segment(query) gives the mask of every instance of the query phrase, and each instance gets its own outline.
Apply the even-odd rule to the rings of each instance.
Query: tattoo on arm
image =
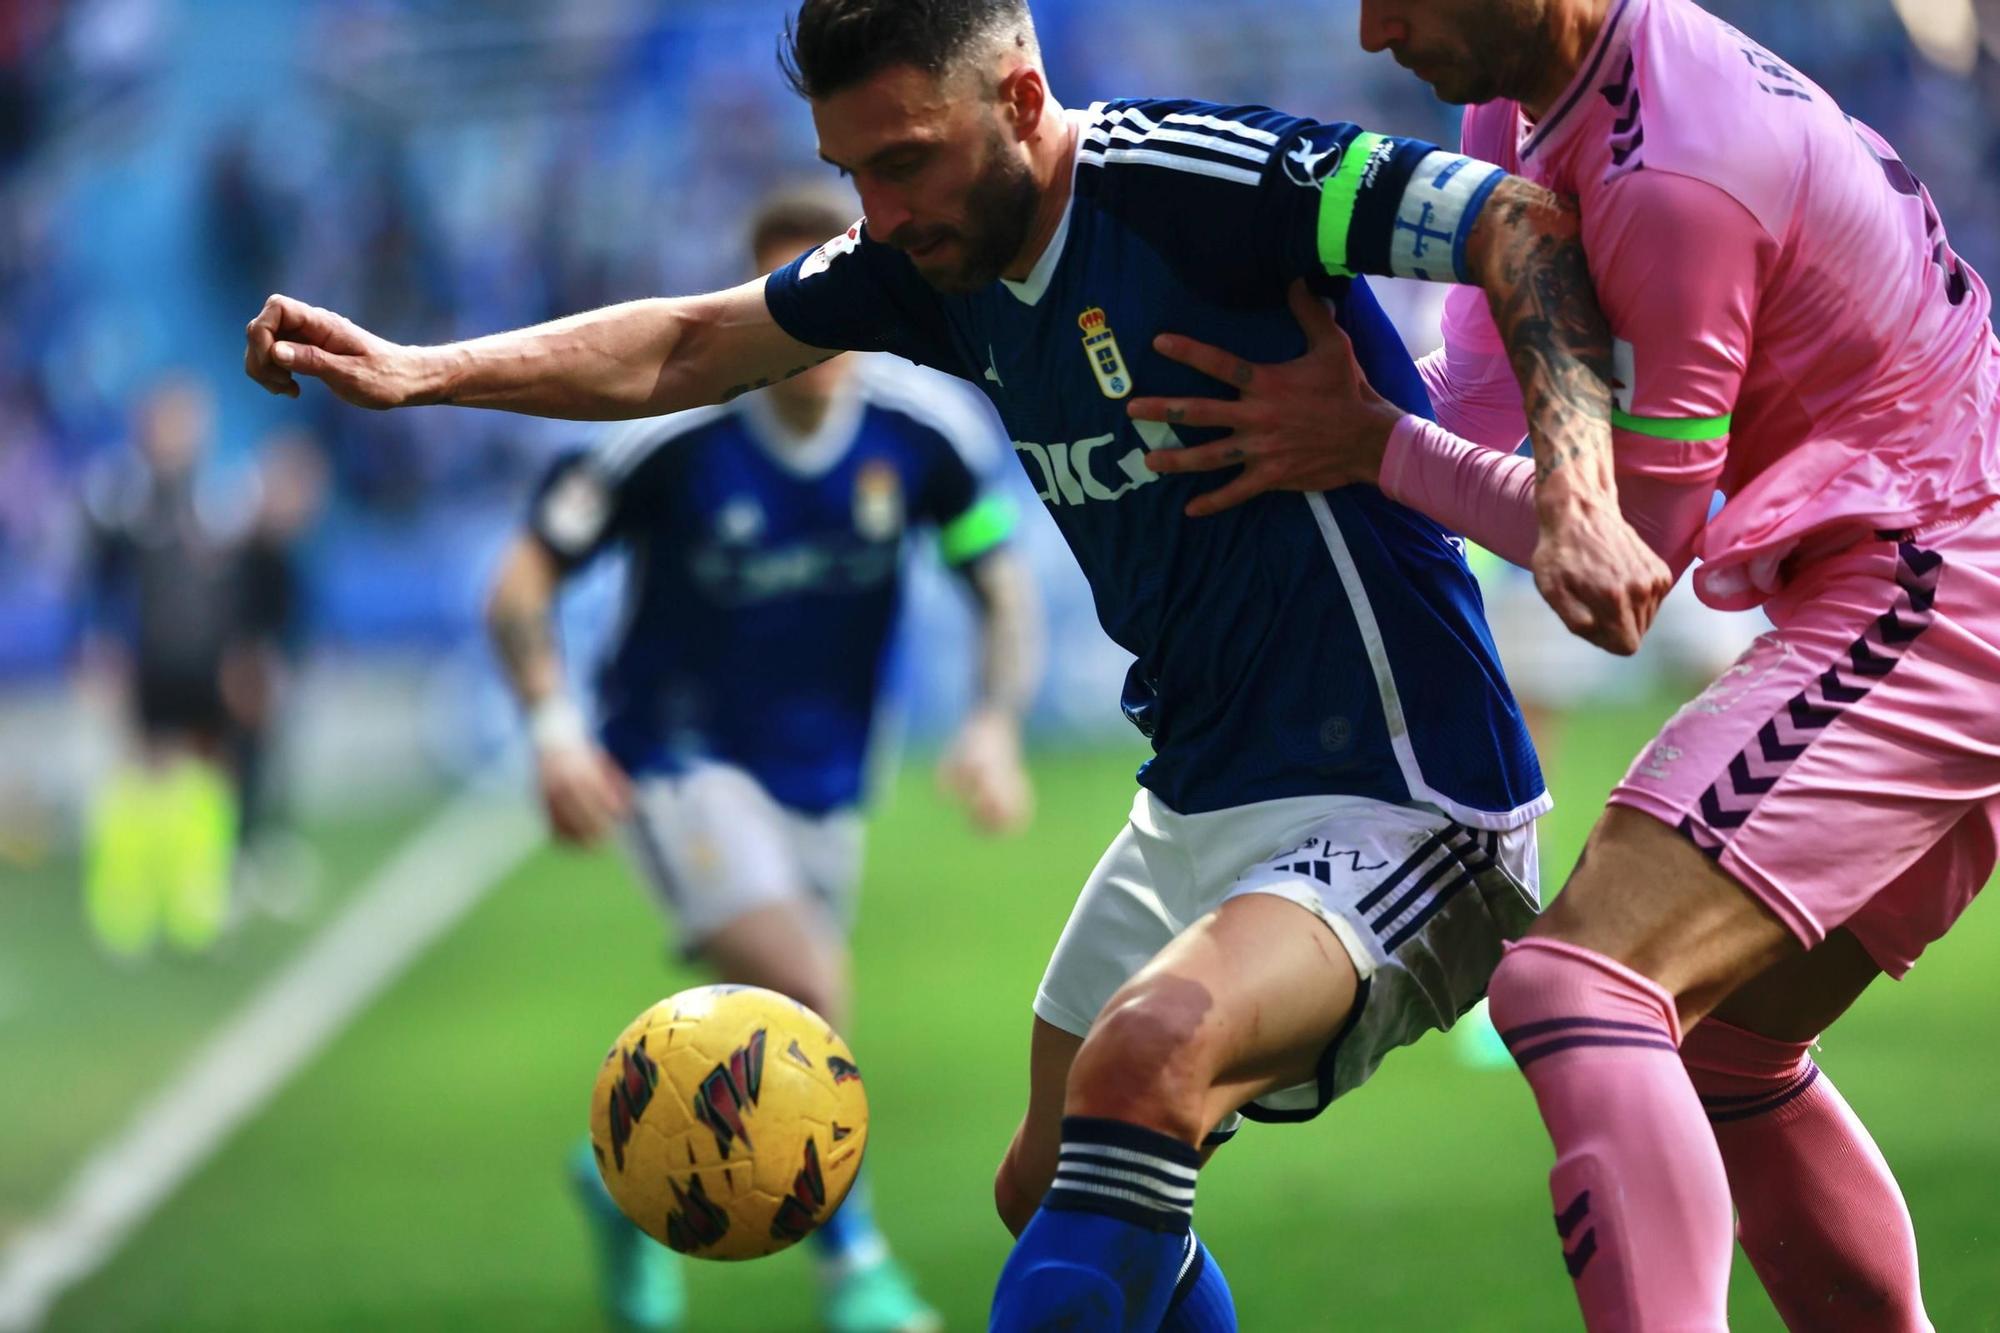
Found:
[[[764,389],[779,381],[791,379],[831,360],[841,353],[833,352],[817,360],[791,369],[780,376],[763,378],[730,387],[721,394],[720,402],[728,403],[746,394]]]
[[[1492,312],[1524,394],[1524,404],[1534,440],[1538,481],[1597,455],[1604,479],[1610,479],[1611,334],[1596,301],[1573,213],[1564,210],[1551,194],[1516,178],[1508,178],[1496,192],[1492,204],[1498,226],[1485,283]]]
[[[965,567],[962,573],[979,606],[982,636],[979,657],[978,698],[980,704],[1018,716],[1026,712],[1041,676],[1044,652],[1040,612],[1032,579],[1012,555],[995,551]]]

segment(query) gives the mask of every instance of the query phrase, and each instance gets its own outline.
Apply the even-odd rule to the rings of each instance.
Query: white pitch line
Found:
[[[53,1209],[0,1250],[0,1333],[25,1333],[38,1327],[63,1293],[105,1264],[134,1231],[386,987],[390,985],[512,870],[541,841],[541,822],[517,806],[466,796],[457,800],[408,840],[302,954],[261,988],[160,1093],[139,1109],[123,1133],[92,1155],[70,1180]]]

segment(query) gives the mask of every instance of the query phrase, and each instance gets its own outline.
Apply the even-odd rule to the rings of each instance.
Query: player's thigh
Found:
[[[1990,801],[1966,814],[1942,839],[1838,929],[1810,951],[1785,958],[1752,979],[1717,1006],[1712,1016],[1738,1027],[1784,1042],[1812,1041],[1844,1013],[1874,980],[1885,973],[1898,978],[1905,975],[1928,944],[1943,936],[1989,878],[2000,855],[2000,801]]]
[[[1757,897],[1723,871],[1684,837],[1652,816],[1614,805],[1601,816],[1563,890],[1529,933],[1591,949],[1650,978],[1675,996],[1683,1026],[1690,1025],[1726,996],[1781,959],[1804,952],[1790,930]]]
[[[635,785],[632,815],[624,831],[635,869],[674,924],[688,955],[730,965],[781,965],[780,948],[796,949],[795,971],[805,971],[831,985],[824,966],[845,956],[841,927],[812,888],[789,818],[747,772],[719,765],[704,765],[682,775],[645,777]],[[769,925],[777,932],[769,945],[759,945],[760,927]]]
[[[1339,940],[1313,912],[1283,897],[1258,892],[1229,900],[1172,941],[1112,997],[1080,1055],[1064,1107],[1068,1112],[1150,1122],[1161,1115],[1191,1114],[1192,1122],[1175,1128],[1198,1133],[1264,1092],[1314,1081],[1322,1055],[1347,1023],[1360,984],[1356,966]]]
[[[1054,1177],[1060,1146],[1060,1125],[1071,1066],[1083,1039],[1037,1017],[1032,1026],[1027,1108],[1000,1165],[995,1184],[996,1206],[1004,1223],[1016,1236],[1024,1229]]]
[[[1750,980],[1713,1008],[1709,1017],[1777,1041],[1792,1043],[1810,1042],[1843,1015],[1883,970],[1851,931],[1840,928],[1812,950],[1786,956]]]
[[[848,986],[847,954],[842,936],[829,929],[825,914],[812,902],[794,899],[754,907],[730,919],[696,946],[699,956],[723,982],[764,987],[798,1000],[844,1031],[847,1018]]]
[[[1784,936],[1809,949],[1849,921],[1861,926],[1869,905],[1951,834],[1969,812],[2000,792],[2000,709],[2000,630],[1992,604],[2000,601],[2000,510],[1987,520],[1940,539],[1936,551],[1890,541],[1863,543],[1801,571],[1769,605],[1774,627],[1668,724],[1614,790],[1610,811],[1544,929],[1627,962],[1675,992],[1689,1021],[1788,952]],[[1919,893],[1964,898],[1957,878]]]

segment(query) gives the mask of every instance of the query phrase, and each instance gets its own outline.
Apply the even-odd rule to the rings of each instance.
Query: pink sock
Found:
[[[1710,1019],[1698,1025],[1682,1044],[1682,1057],[1712,1124],[1738,1212],[1737,1236],[1787,1327],[1841,1333],[1927,1333],[1933,1328],[1922,1306],[1913,1225],[1897,1183],[1865,1127],[1808,1055],[1809,1044],[1780,1042]]]
[[[1510,945],[1490,985],[1491,1016],[1533,1091],[1558,1155],[1551,1177],[1557,1228],[1587,1327],[1593,1333],[1724,1333],[1732,1247],[1730,1199],[1724,1168],[1705,1115],[1678,1057],[1678,1018],[1672,997],[1645,977],[1592,951],[1538,937]]]

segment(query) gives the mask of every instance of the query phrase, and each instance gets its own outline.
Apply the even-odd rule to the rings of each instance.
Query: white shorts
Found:
[[[684,945],[692,952],[729,923],[752,911],[784,902],[802,902],[822,913],[830,926],[845,934],[853,922],[863,849],[862,823],[855,811],[813,816],[783,807],[747,771],[717,763],[702,763],[679,775],[643,777],[635,783],[632,814],[624,833],[636,870],[675,919]]]
[[[1126,825],[1093,871],[1053,953],[1034,1005],[1038,1018],[1080,1037],[1114,993],[1173,938],[1231,898],[1254,893],[1280,896],[1313,912],[1340,940],[1362,980],[1354,1011],[1322,1058],[1316,1083],[1275,1091],[1242,1110],[1250,1118],[1268,1121],[1306,1120],[1366,1081],[1390,1050],[1413,1042],[1430,1029],[1447,1029],[1482,998],[1505,941],[1522,934],[1540,909],[1534,826],[1494,833],[1462,826],[1434,810],[1338,796],[1285,799],[1195,815],[1178,815],[1142,788]]]

